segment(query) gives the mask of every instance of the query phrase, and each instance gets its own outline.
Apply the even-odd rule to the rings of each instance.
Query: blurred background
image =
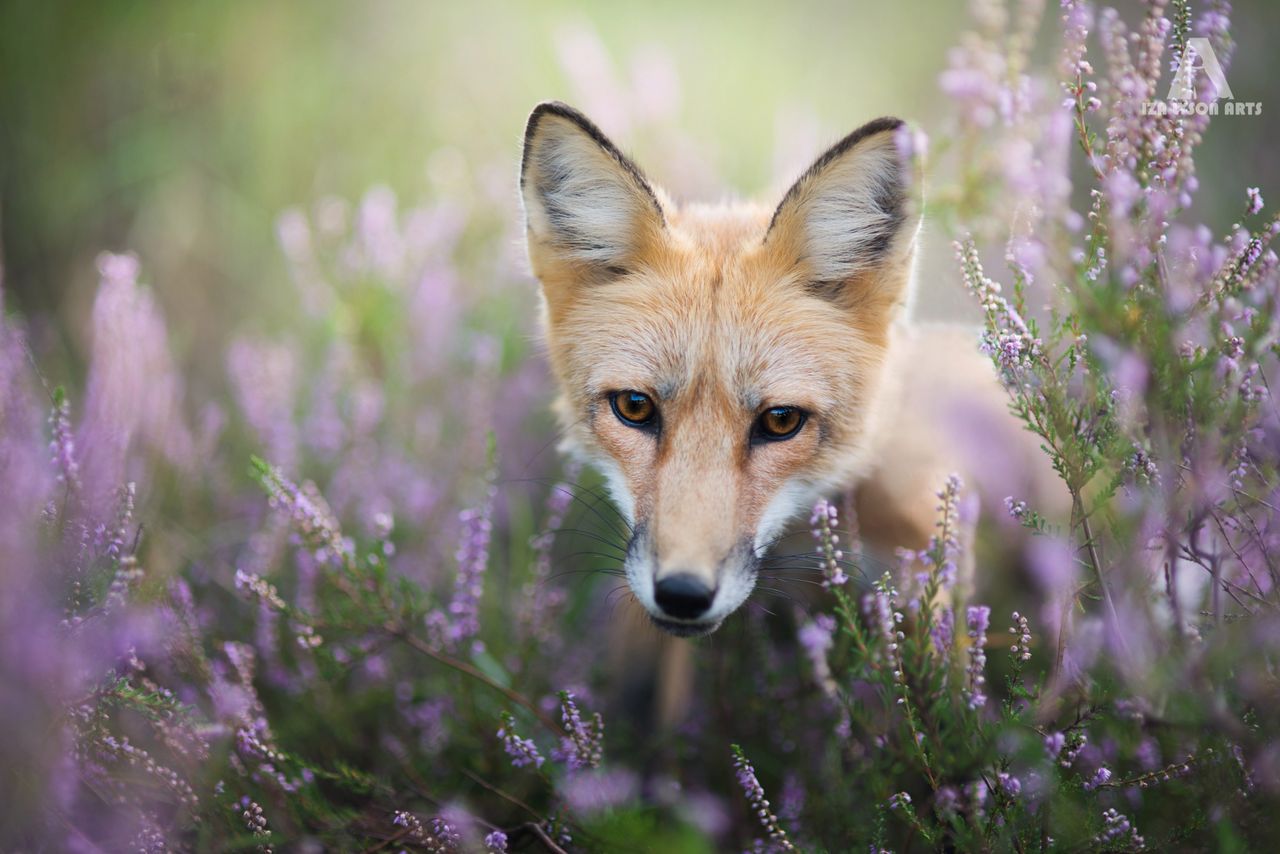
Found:
[[[873,117],[893,113],[917,123],[940,149],[962,101],[949,102],[939,82],[952,50],[988,2],[897,2],[569,3],[224,0],[219,3],[0,1],[0,310],[13,317],[43,382],[22,433],[47,469],[44,417],[68,387],[63,444],[80,452],[96,519],[114,518],[119,487],[147,532],[134,538],[147,575],[142,601],[163,600],[169,578],[194,587],[206,640],[254,641],[262,660],[261,692],[283,741],[326,768],[349,762],[381,774],[410,749],[421,768],[447,773],[442,744],[469,760],[484,748],[495,767],[497,701],[468,710],[478,724],[445,739],[437,723],[452,716],[447,682],[352,640],[340,653],[359,661],[322,711],[298,700],[319,683],[277,650],[280,631],[270,610],[244,608],[240,571],[272,578],[302,600],[309,558],[289,568],[290,534],[248,473],[250,456],[263,456],[296,481],[313,480],[349,536],[385,542],[387,564],[445,602],[463,563],[454,553],[478,518],[494,517],[484,639],[474,661],[555,705],[553,690],[569,688],[590,699],[593,671],[614,673],[608,649],[575,641],[607,634],[622,585],[597,564],[616,562],[617,522],[597,507],[589,475],[570,508],[556,458],[546,370],[535,343],[536,286],[526,269],[516,183],[521,132],[534,103],[559,98],[583,110],[677,200],[775,199],[826,146]],[[1228,76],[1236,100],[1262,103],[1262,115],[1216,119],[1197,155],[1200,183],[1194,217],[1224,234],[1244,210],[1246,186],[1280,197],[1279,2],[1248,0],[1234,4],[1235,55]],[[611,716],[615,744],[646,745],[634,764],[679,766],[688,793],[728,763],[697,752],[699,733],[770,743],[782,708],[757,683],[745,684],[747,712],[730,722],[719,701],[735,662],[762,624],[761,611],[750,609],[706,646],[703,701],[662,753]],[[945,227],[927,234],[917,311],[923,318],[977,320],[971,297],[963,292]],[[28,718],[41,726],[62,702],[45,670],[30,667],[0,695],[9,704],[50,691]],[[11,579],[38,562],[0,561],[0,589],[47,632],[60,620],[34,609]],[[59,666],[46,635],[0,620],[23,669],[29,648]],[[1058,2],[1048,0],[1036,68],[1055,68]],[[781,750],[803,752],[816,727],[800,716]],[[787,656],[756,680],[798,676]],[[187,683],[183,701],[216,706],[198,685]],[[1131,22],[1142,13],[1137,0],[1115,3]],[[553,561],[548,532],[567,520]],[[348,715],[350,696],[370,697],[369,707]],[[945,199],[945,169],[928,182]],[[701,827],[716,839],[728,820]]]
[[[937,79],[965,16],[963,4],[952,2],[685,3],[666,0],[645,4],[374,2],[85,3],[21,0],[0,6],[0,203],[6,308],[41,320],[33,334],[43,359],[63,357],[71,371],[84,363],[78,346],[97,280],[93,257],[104,249],[135,251],[168,319],[179,360],[194,383],[214,382],[222,360],[206,358],[240,327],[288,325],[295,306],[273,226],[282,210],[329,197],[357,199],[372,185],[388,186],[404,202],[443,196],[515,216],[516,153],[524,119],[536,101],[558,97],[584,109],[678,199],[776,195],[822,146],[871,117],[888,113],[906,116],[930,131],[941,106]],[[1276,185],[1274,146],[1278,135],[1274,34],[1280,32],[1280,3],[1252,0],[1236,4],[1239,46],[1230,78],[1237,99],[1263,101],[1263,116],[1215,122],[1200,163],[1212,220],[1227,221],[1236,211],[1240,186]],[[922,301],[923,312],[946,316],[965,309],[963,297]],[[945,248],[939,274],[949,275]]]

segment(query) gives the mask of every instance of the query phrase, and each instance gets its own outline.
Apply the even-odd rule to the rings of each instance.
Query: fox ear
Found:
[[[892,303],[902,299],[908,283],[915,235],[919,225],[919,206],[908,194],[915,181],[912,162],[899,151],[898,134],[905,124],[896,118],[879,118],[859,128],[823,154],[787,192],[774,214],[765,238],[766,245],[786,254],[810,288],[826,296],[862,302],[871,297]]]
[[[528,120],[524,141],[520,183],[525,213],[529,250],[535,273],[541,276],[548,265],[568,265],[576,274],[616,275],[627,267],[648,242],[658,237],[666,226],[662,203],[639,169],[580,112],[560,102],[544,102],[536,107]]]

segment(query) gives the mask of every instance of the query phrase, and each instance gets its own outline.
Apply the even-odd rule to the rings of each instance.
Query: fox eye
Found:
[[[624,423],[633,427],[643,427],[649,425],[654,419],[657,413],[656,405],[648,395],[637,391],[627,390],[613,393],[610,397],[611,406],[615,415]]]
[[[759,416],[756,425],[756,431],[759,437],[769,441],[780,441],[789,439],[796,435],[805,422],[806,414],[797,407],[785,406],[768,409]]]

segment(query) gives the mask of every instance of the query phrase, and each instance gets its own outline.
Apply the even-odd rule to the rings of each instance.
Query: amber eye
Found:
[[[767,440],[776,441],[790,439],[800,430],[806,419],[805,413],[797,408],[788,406],[772,408],[762,413],[757,422],[757,431],[760,437]]]
[[[654,419],[657,413],[657,409],[651,398],[643,393],[629,390],[614,393],[610,398],[611,405],[614,413],[621,421],[630,426],[641,427],[649,425]]]

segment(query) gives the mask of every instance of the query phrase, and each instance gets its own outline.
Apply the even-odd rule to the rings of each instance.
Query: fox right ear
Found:
[[[904,155],[898,144],[903,121],[884,117],[862,126],[824,153],[788,191],[775,212],[764,241],[790,260],[813,292],[840,300],[893,305],[904,295],[909,283],[913,246],[919,225],[918,163]]]
[[[623,273],[648,242],[657,238],[666,227],[662,202],[637,167],[580,112],[560,102],[544,102],[535,108],[526,125],[520,182],[530,255],[534,273],[542,278],[550,265],[578,274],[609,276]]]

